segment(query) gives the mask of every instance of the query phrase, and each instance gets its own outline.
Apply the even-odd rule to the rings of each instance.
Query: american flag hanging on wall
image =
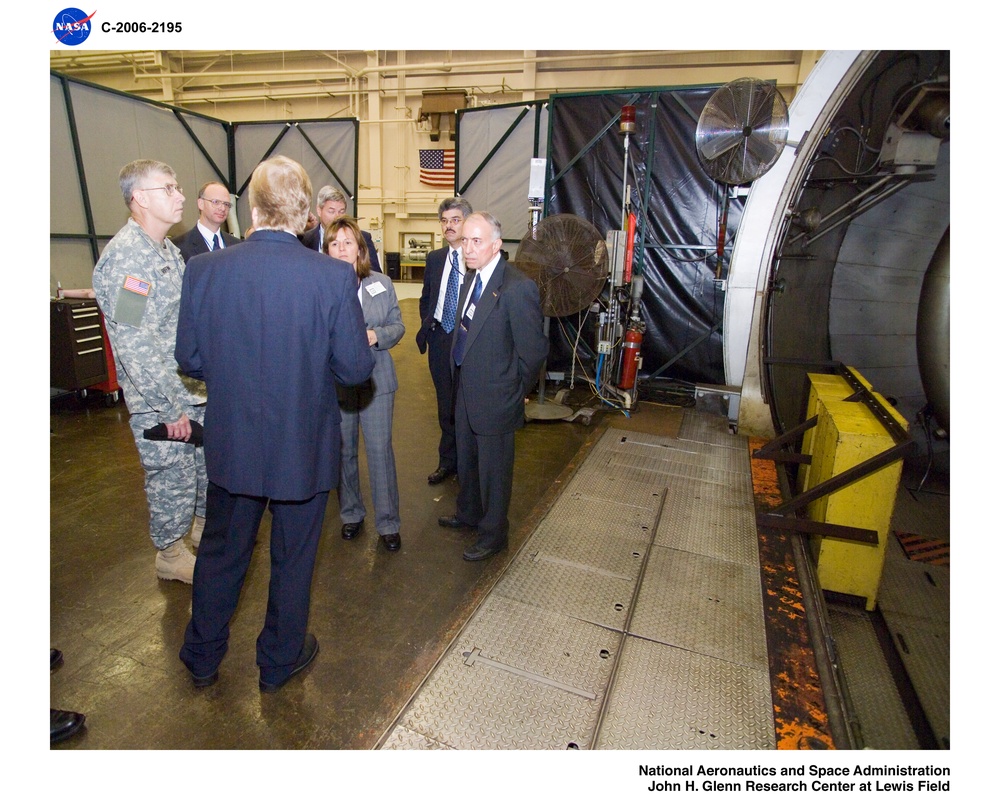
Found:
[[[420,168],[419,179],[421,183],[429,186],[453,189],[455,178],[455,154],[454,149],[420,149],[419,154]]]

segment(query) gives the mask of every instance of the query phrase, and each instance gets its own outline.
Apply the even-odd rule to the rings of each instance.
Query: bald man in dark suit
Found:
[[[464,560],[479,561],[501,552],[508,544],[508,511],[512,491],[515,431],[524,425],[524,399],[536,383],[548,351],[538,287],[532,280],[506,262],[501,253],[502,233],[499,221],[486,211],[469,215],[463,224],[462,243],[467,275],[459,301],[452,351],[454,381],[456,386],[455,417],[459,488],[456,515],[438,519],[443,527],[477,529],[477,541],[463,552]]]

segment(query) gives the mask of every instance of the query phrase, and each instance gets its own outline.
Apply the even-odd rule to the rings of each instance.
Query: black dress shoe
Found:
[[[313,634],[307,633],[299,656],[290,674],[283,680],[277,683],[266,683],[262,678],[259,682],[260,691],[267,693],[272,693],[276,692],[281,688],[293,677],[299,673],[309,665],[314,659],[318,652],[318,642]]]
[[[463,552],[463,559],[467,561],[480,561],[490,557],[500,552],[506,548],[508,543],[506,539],[496,544],[484,544],[476,543]]]
[[[50,708],[50,744],[64,741],[77,733],[83,728],[85,721],[85,715],[77,712],[59,710]]]
[[[399,533],[385,535],[380,537],[382,543],[389,552],[393,552],[398,551],[401,547],[401,539]]]
[[[474,529],[476,526],[461,521],[458,517],[453,515],[454,516],[445,516],[439,517],[438,524],[443,527],[458,529]]]
[[[50,671],[55,669],[63,663],[63,655],[61,651],[54,648],[50,648]]]
[[[193,683],[196,688],[205,688],[213,685],[218,681],[219,673],[218,668],[214,672],[206,676],[200,677],[192,674],[192,679]]]
[[[346,540],[351,540],[357,537],[361,530],[362,526],[362,522],[355,523],[345,523],[342,527],[342,538]]]
[[[429,475],[427,479],[430,485],[435,485],[440,483],[455,473],[455,469],[449,469],[440,467]]]

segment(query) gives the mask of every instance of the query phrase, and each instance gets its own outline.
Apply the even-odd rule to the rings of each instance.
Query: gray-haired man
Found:
[[[323,229],[336,220],[346,215],[347,201],[345,196],[338,188],[328,185],[321,188],[317,195],[317,203],[316,210],[319,221],[317,225],[304,233],[301,238],[303,244],[313,250],[326,253],[326,248],[323,239]],[[368,248],[372,271],[381,272],[377,249],[371,236],[367,231],[362,231],[362,235]]]
[[[205,384],[181,374],[174,353],[184,262],[181,252],[165,235],[182,218],[184,198],[173,169],[162,161],[138,160],[123,166],[118,179],[131,218],[106,246],[93,272],[94,294],[103,313],[140,460],[145,472],[145,488],[150,517],[150,536],[158,552],[155,561],[157,577],[192,583],[195,557],[181,539],[190,528],[197,539],[204,525],[207,479],[202,448],[191,444],[192,422],[203,423],[206,398]],[[167,441],[148,440],[142,434],[162,423],[166,430]]]

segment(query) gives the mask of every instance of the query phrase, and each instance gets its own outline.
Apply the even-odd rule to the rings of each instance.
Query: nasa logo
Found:
[[[57,14],[53,23],[53,33],[58,41],[64,45],[75,46],[83,43],[89,37],[91,30],[91,20],[96,12],[86,15],[82,10],[74,8],[66,8]]]

